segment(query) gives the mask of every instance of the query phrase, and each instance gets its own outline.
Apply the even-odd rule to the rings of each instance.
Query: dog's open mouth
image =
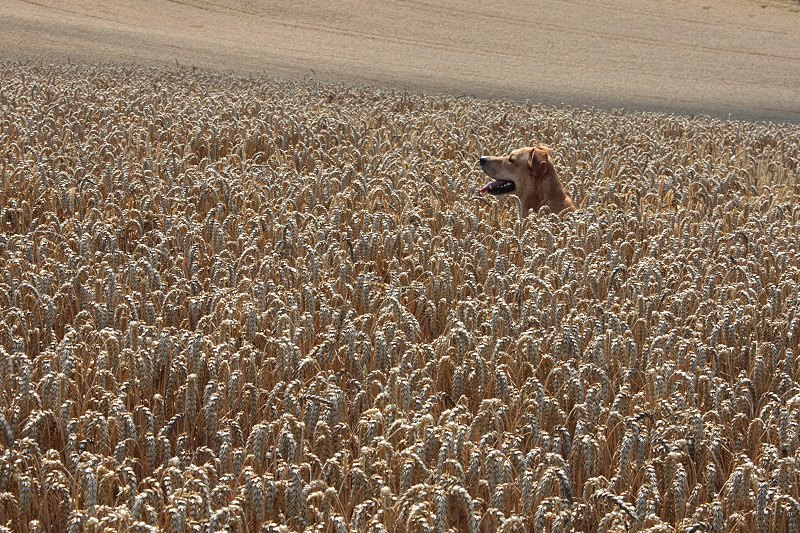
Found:
[[[514,191],[515,187],[514,182],[505,180],[494,180],[481,188],[480,191],[482,193],[487,193],[493,195],[498,195],[510,193]]]

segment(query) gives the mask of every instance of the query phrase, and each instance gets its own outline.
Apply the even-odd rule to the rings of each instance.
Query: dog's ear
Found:
[[[551,151],[549,147],[539,144],[531,150],[528,162],[528,166],[532,176],[539,178],[543,177],[546,173],[549,159]]]

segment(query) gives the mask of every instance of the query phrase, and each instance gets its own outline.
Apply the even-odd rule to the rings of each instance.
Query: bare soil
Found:
[[[476,2],[465,0],[319,0],[311,1],[189,0],[132,0],[118,3],[98,0],[0,0],[0,49],[4,58],[60,61],[192,66],[203,69],[266,73],[276,76],[395,87],[412,90],[516,99],[556,105],[582,105],[800,123],[800,2],[771,0],[559,0],[532,3],[519,0]]]

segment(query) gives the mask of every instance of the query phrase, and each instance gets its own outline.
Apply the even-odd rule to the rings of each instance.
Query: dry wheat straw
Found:
[[[797,179],[800,166],[800,131],[797,126],[541,106],[190,71],[0,61],[0,388],[0,521],[21,531],[152,530],[517,531],[724,529],[797,531],[798,371],[800,269],[793,260],[800,231]],[[485,178],[474,163],[479,155],[504,153],[526,141],[552,144],[558,170],[581,212],[566,216],[543,212],[519,221],[514,199],[477,198],[472,194]]]

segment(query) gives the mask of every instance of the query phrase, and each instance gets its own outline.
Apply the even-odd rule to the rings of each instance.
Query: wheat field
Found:
[[[173,69],[0,62],[0,527],[4,531],[243,531],[406,532],[485,531],[800,531],[800,395],[798,286],[800,127],[494,101]],[[485,181],[476,159],[535,142],[551,144],[561,178],[580,211],[562,216],[544,211],[520,221],[514,198],[499,201],[474,194]]]

